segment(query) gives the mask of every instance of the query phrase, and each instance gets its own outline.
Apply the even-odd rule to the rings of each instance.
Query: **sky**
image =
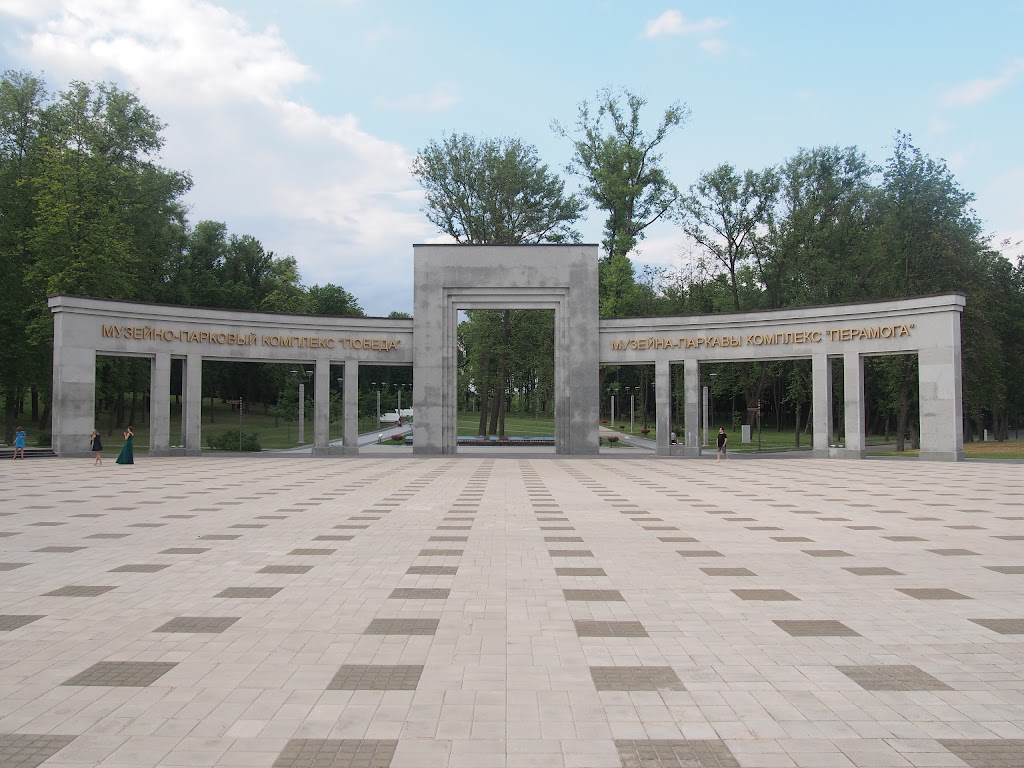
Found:
[[[855,145],[877,164],[890,156],[896,131],[905,131],[926,154],[945,160],[963,188],[976,195],[974,207],[994,243],[1024,241],[1024,45],[1024,0],[957,2],[938,0],[735,2],[524,0],[514,3],[392,0],[0,0],[0,68],[39,74],[55,92],[72,80],[109,81],[134,92],[167,126],[160,164],[191,173],[195,184],[187,199],[190,222],[222,220],[233,234],[251,234],[277,255],[296,257],[304,285],[334,283],[353,293],[369,316],[412,310],[412,244],[446,241],[422,215],[422,192],[408,170],[418,150],[450,133],[521,138],[559,173],[571,159],[571,144],[551,129],[554,120],[572,129],[580,103],[607,87],[628,89],[647,98],[642,119],[652,129],[669,104],[686,104],[691,116],[663,145],[663,163],[673,181],[684,190],[721,162],[758,170],[782,162],[802,148]],[[678,226],[666,223],[654,226],[632,257],[638,272],[646,265],[678,269],[693,251]],[[604,214],[593,207],[579,227],[585,242],[600,242]]]

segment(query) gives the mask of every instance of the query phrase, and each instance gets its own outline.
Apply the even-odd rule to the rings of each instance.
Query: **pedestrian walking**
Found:
[[[728,462],[728,457],[727,448],[728,438],[725,432],[724,427],[720,427],[717,439],[717,447],[716,462],[724,458]]]
[[[18,426],[15,431],[14,454],[12,458],[15,459],[20,458],[24,460],[25,456],[26,438],[26,433],[22,426]]]
[[[102,454],[103,448],[100,433],[94,429],[90,436],[90,449],[94,452],[95,456],[94,465],[102,465]]]
[[[116,461],[117,464],[134,464],[133,443],[134,434],[130,424],[124,433],[125,442]]]

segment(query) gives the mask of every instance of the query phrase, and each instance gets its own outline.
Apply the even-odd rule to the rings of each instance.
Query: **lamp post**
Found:
[[[625,389],[630,395],[630,433],[634,433],[634,421],[635,399],[635,395],[639,388],[639,387],[626,386]]]
[[[340,433],[340,437],[342,440],[342,444],[344,444],[344,389],[343,387],[344,377],[337,377],[336,379],[339,390],[339,421],[341,428]]]
[[[380,430],[380,415],[381,393],[381,383],[375,382],[370,383],[376,392],[376,411],[377,429]]]
[[[703,416],[702,423],[704,436],[703,439],[703,447],[708,447],[708,430],[709,426],[708,413],[709,388],[706,383],[702,388],[702,402]]]
[[[401,426],[402,422],[401,394],[402,390],[406,385],[403,384],[394,384],[397,391],[398,397],[397,403],[398,403],[397,409],[398,417],[398,421]]]
[[[712,430],[714,427],[714,414],[713,393],[713,389],[718,373],[713,372],[709,374],[710,381],[709,394],[709,410]]]
[[[294,384],[298,374],[298,371],[293,369],[289,371],[289,375]],[[287,439],[290,443],[290,421],[286,421],[288,435]]]
[[[312,378],[313,371],[306,371],[304,376],[299,377],[298,392],[298,445],[304,444],[304,412],[305,382],[307,378]]]

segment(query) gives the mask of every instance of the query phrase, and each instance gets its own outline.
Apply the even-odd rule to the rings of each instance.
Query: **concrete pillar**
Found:
[[[657,440],[656,455],[671,455],[672,449],[670,443],[672,394],[671,389],[671,364],[669,360],[659,358],[655,364],[655,395]]]
[[[358,407],[359,362],[353,360],[345,363],[344,367],[343,392],[344,443],[343,454],[348,455],[355,455],[359,454],[358,439],[358,420],[359,416]]]
[[[330,360],[317,359],[314,364],[314,374],[313,378],[314,396],[313,414],[314,418],[314,437],[312,451],[312,455],[329,455],[330,405]]]
[[[182,432],[184,447],[184,455],[189,456],[199,456],[201,452],[202,376],[202,356],[198,354],[188,354],[185,359],[183,365],[183,395],[182,418]]]
[[[684,415],[685,420],[684,429],[684,435],[680,436],[684,444],[682,451],[683,455],[692,456],[697,456],[701,455],[700,442],[700,405],[699,362],[695,359],[686,359],[684,363],[684,390],[685,394]]]
[[[919,390],[921,439],[920,458],[926,460],[960,461],[964,460],[960,315],[951,313],[944,321],[939,346],[919,351]]]
[[[90,455],[89,436],[95,426],[95,409],[96,353],[93,349],[69,348],[55,343],[54,352],[51,447],[60,456]],[[55,338],[60,338],[57,334],[60,321],[68,317],[57,314],[55,318]]]
[[[150,426],[149,455],[154,456],[167,456],[170,452],[170,392],[171,358],[170,353],[156,353],[151,360],[150,385]]]
[[[844,369],[845,445],[844,449],[835,451],[834,455],[843,458],[865,458],[865,417],[866,413],[864,405],[864,367],[863,356],[855,351],[844,353]]]
[[[828,457],[832,434],[832,375],[830,361],[826,354],[817,354],[812,356],[812,369],[813,455],[817,457]]]

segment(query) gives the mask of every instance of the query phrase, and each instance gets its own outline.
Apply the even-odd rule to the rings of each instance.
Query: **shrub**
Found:
[[[391,440],[397,442],[405,440],[405,434],[401,433],[395,433],[390,438]]]
[[[50,447],[52,443],[51,440],[51,433],[47,432],[39,433],[35,441],[35,445],[39,447]]]
[[[241,433],[241,441],[237,431],[224,431],[216,434],[208,434],[206,440],[208,448],[229,451],[258,452],[262,450],[258,432]]]
[[[640,430],[640,433],[644,435],[649,434],[651,430],[650,429],[645,427]]]
[[[608,419],[601,419],[600,422],[602,424],[606,424],[608,423]]]
[[[619,441],[619,437],[614,435],[612,436],[607,437],[607,440],[611,443],[617,442]]]

